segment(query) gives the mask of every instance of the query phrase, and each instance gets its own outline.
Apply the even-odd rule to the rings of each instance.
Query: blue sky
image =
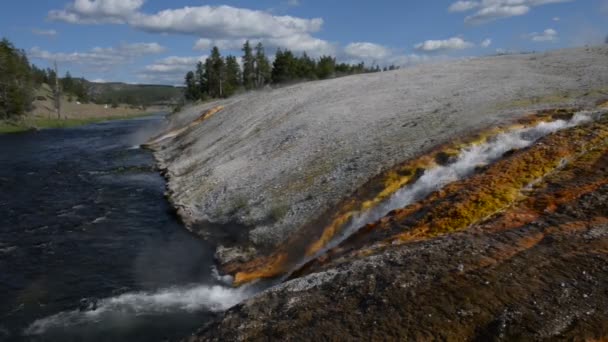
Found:
[[[267,48],[267,54],[272,56],[277,47],[289,48],[297,53],[305,51],[314,56],[332,54],[342,61],[400,65],[404,66],[444,59],[494,54],[498,52],[535,51],[602,43],[608,32],[608,0],[506,0],[430,1],[381,0],[373,1],[267,0],[250,1],[240,0],[209,1],[199,0],[45,0],[3,1],[0,7],[0,27],[2,34],[27,52],[33,62],[44,67],[56,60],[63,70],[70,70],[73,75],[93,80],[173,84],[181,83],[185,72],[193,67],[197,60],[205,58],[211,46],[218,45],[224,54],[240,55],[239,48],[244,40],[262,41]]]

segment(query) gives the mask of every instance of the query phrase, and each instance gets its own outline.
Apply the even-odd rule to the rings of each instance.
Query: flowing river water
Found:
[[[164,122],[162,114],[144,118],[109,122],[76,128],[49,130],[19,134],[0,135],[0,341],[122,341],[158,341],[186,336],[211,318],[213,311],[222,310],[238,301],[242,293],[223,286],[212,276],[213,248],[188,233],[175,217],[163,195],[165,184],[154,168],[154,161],[150,152],[135,147]]]

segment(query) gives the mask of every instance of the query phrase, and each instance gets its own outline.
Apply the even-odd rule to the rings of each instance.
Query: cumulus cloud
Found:
[[[138,43],[128,44],[124,43],[116,47],[106,47],[108,48],[96,47],[86,52],[58,53],[54,53],[35,47],[29,50],[28,55],[32,58],[41,59],[49,61],[56,61],[65,64],[74,64],[86,66],[92,69],[101,71],[110,69],[110,68],[119,64],[126,64],[130,62],[134,59],[146,55],[163,53],[166,49],[157,43]]]
[[[43,36],[52,37],[54,37],[59,33],[55,30],[50,29],[48,30],[33,28],[31,31],[33,34]]]
[[[427,52],[432,52],[452,50],[460,50],[470,48],[476,46],[472,43],[466,41],[459,37],[454,37],[449,39],[443,40],[428,40],[424,42],[415,45],[416,50]]]
[[[471,10],[480,6],[479,2],[473,1],[457,1],[450,6],[448,10],[451,12],[463,12]]]
[[[290,16],[279,16],[263,11],[227,6],[200,6],[169,9],[149,14],[141,11],[144,0],[75,0],[63,10],[57,10],[49,12],[49,19],[79,24],[102,23],[126,24],[136,29],[147,32],[192,35],[200,38],[193,47],[197,50],[207,50],[214,45],[226,49],[238,49],[246,39],[260,41],[269,48],[283,47],[296,51],[308,51],[312,56],[335,52],[334,44],[312,36],[323,27],[323,18],[301,18]]]
[[[49,13],[49,19],[74,23],[127,23],[133,27],[147,32],[187,34],[213,39],[272,37],[277,38],[293,35],[314,33],[320,30],[323,24],[323,19],[319,18],[306,19],[289,16],[276,16],[263,11],[227,6],[202,6],[168,9],[152,14],[143,13],[139,11],[145,0],[75,0],[63,10],[54,10]]]
[[[193,57],[188,57],[170,56],[157,61],[153,64],[149,65],[144,68],[145,71],[153,73],[179,73],[180,76],[189,71],[194,69],[194,67],[199,61],[201,62],[205,60],[208,56]]]
[[[298,34],[318,32],[323,24],[322,18],[305,19],[288,16],[275,16],[265,12],[227,6],[199,6],[165,10],[152,15],[137,13],[128,21],[132,26],[150,32],[175,33],[197,35],[206,38],[214,38],[223,39],[230,38],[283,37]]]
[[[236,50],[242,47],[246,40],[249,40],[254,47],[259,41],[263,44],[267,52],[271,52],[278,48],[287,48],[296,53],[307,52],[310,56],[317,57],[329,54],[331,55],[337,52],[336,46],[324,40],[313,37],[307,34],[296,35],[281,37],[265,37],[251,38],[223,39],[212,39],[202,38],[197,40],[193,48],[195,50],[206,51],[210,50],[213,46],[217,46],[221,50]]]
[[[137,73],[137,78],[147,83],[162,84],[183,84],[184,76],[187,72],[195,69],[195,65],[199,62],[203,62],[209,56],[206,55],[202,56],[190,56],[186,57],[178,56],[171,56],[156,61],[152,64],[146,66]]]
[[[531,33],[527,35],[526,36],[526,37],[535,42],[553,42],[558,40],[558,34],[556,30],[549,28],[540,33],[536,32]]]
[[[430,54],[426,53],[422,54],[411,53],[407,54],[401,51],[387,47],[382,45],[369,42],[354,42],[345,46],[337,55],[337,59],[341,62],[352,64],[357,64],[363,62],[368,66],[378,65],[382,67],[392,65],[403,67],[451,59],[445,55]]]
[[[480,44],[480,46],[484,48],[488,48],[492,43],[492,39],[487,38],[489,39],[484,39]]]
[[[247,39],[246,38],[234,39],[215,39],[201,38],[196,41],[193,49],[195,50],[206,51],[210,49],[215,46],[222,50],[234,50],[241,49],[243,45]]]
[[[62,21],[70,23],[123,23],[132,15],[143,6],[145,0],[74,0],[74,2],[68,5],[62,10],[51,10],[48,15],[49,19],[57,21]]]
[[[527,14],[532,8],[537,6],[555,3],[569,2],[575,0],[481,0],[477,1],[456,1],[447,9],[451,12],[467,12],[475,9],[475,12],[465,18],[465,23],[479,24],[505,18]]]
[[[364,60],[381,60],[385,58],[390,55],[390,50],[387,48],[381,45],[368,42],[355,42],[347,45],[344,50],[347,55],[354,58],[358,58]]]

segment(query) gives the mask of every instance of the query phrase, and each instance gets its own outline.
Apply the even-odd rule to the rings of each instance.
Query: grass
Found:
[[[0,134],[5,133],[18,133],[28,131],[34,129],[46,129],[67,128],[80,126],[107,121],[128,119],[150,115],[150,113],[140,113],[140,114],[117,116],[86,118],[70,118],[66,119],[46,118],[29,118],[25,120],[17,121],[0,120]]]

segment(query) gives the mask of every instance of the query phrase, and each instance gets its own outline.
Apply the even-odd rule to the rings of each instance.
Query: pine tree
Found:
[[[261,42],[256,45],[255,66],[255,87],[260,88],[267,84],[271,82],[271,66],[269,61],[265,54],[264,48]]]
[[[312,59],[304,52],[301,57],[296,59],[296,78],[304,80],[312,80],[316,79],[316,62]]]
[[[224,90],[224,96],[228,97],[234,94],[239,87],[240,87],[242,83],[241,79],[242,75],[240,66],[235,56],[227,56],[226,59],[225,85]]]
[[[72,77],[69,71],[67,71],[65,76],[62,80],[61,78],[61,86],[66,93],[73,93],[74,91],[74,82]]]
[[[208,95],[208,83],[207,76],[205,70],[205,65],[199,61],[196,66],[196,70],[194,74],[194,78],[195,88],[191,95],[196,99],[205,99]]]
[[[219,98],[224,97],[225,75],[225,64],[223,59],[217,47],[213,47],[209,58],[206,59],[205,65],[206,77],[208,86],[208,90],[209,96],[215,98]]]
[[[196,84],[196,79],[195,75],[193,71],[191,71],[186,74],[185,79],[185,83],[186,87],[185,92],[185,98],[190,101],[195,101],[199,99],[200,98],[200,94],[197,83]]]
[[[292,81],[296,79],[296,67],[297,67],[295,58],[290,50],[284,50],[278,49],[275,56],[275,60],[273,64],[272,75],[272,83],[284,83]]]
[[[242,51],[243,51],[243,55],[242,59],[243,65],[243,84],[246,89],[251,89],[255,87],[256,79],[256,72],[255,68],[256,62],[256,57],[254,57],[252,49],[248,40],[244,44]]]
[[[56,72],[51,68],[47,68],[46,70],[47,78],[48,81],[47,84],[51,85],[51,86],[55,84],[57,76]]]
[[[0,43],[0,119],[6,119],[20,115],[30,109],[33,98],[33,84],[30,64],[24,51],[16,49],[12,43],[4,38]]]
[[[334,58],[330,56],[322,56],[319,60],[318,64],[317,65],[317,77],[320,79],[325,79],[334,76],[336,63],[335,58]]]

